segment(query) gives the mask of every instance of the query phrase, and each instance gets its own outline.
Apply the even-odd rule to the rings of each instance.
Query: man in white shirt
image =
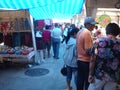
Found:
[[[55,26],[51,33],[52,43],[54,56],[52,56],[56,59],[59,59],[59,51],[61,39],[60,38],[62,34],[62,30],[59,28],[59,24],[57,23],[55,23]]]

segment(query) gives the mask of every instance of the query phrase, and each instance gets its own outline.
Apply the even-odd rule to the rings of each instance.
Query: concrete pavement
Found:
[[[60,55],[60,59],[57,59],[57,60],[52,57],[52,54],[50,58],[46,58],[44,62],[39,65],[34,65],[30,67],[25,66],[27,65],[22,65],[16,64],[10,65],[3,69],[0,69],[0,90],[66,90],[66,77],[62,76],[60,72],[60,70],[63,65],[62,55],[63,51],[63,45],[61,45]],[[31,69],[37,69],[35,68],[39,68],[48,69],[49,71],[49,73],[45,75],[39,76],[29,76],[25,74],[26,70]],[[73,80],[72,81],[72,85],[73,89],[71,90],[75,90],[75,86]]]
[[[0,66],[0,90],[66,90],[66,77],[61,75],[60,70],[64,63],[62,59],[62,57],[64,50],[63,51],[64,45],[62,44],[60,48],[60,59],[57,59],[57,60],[52,57],[53,56],[52,53],[50,58],[46,58],[44,62],[39,65],[28,65],[31,67],[27,67],[29,66],[25,64],[11,64],[5,68],[1,68]],[[41,76],[30,76],[25,74],[25,73],[27,70],[36,69],[40,69],[38,68],[46,69],[50,71],[46,74]],[[74,80],[72,78],[71,86],[74,88],[71,90],[76,90],[74,83]],[[118,89],[116,90],[120,90],[120,89]]]

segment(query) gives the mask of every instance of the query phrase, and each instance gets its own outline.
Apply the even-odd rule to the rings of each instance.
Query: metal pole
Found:
[[[35,55],[34,63],[37,64],[41,64],[42,60],[41,57],[42,59],[41,53],[40,55],[40,51],[38,51],[36,47],[36,43],[35,34],[33,21],[33,18],[30,14],[30,22],[32,33],[33,44]]]
[[[35,41],[36,43],[35,39],[34,28],[33,19],[33,18],[30,14],[30,24],[32,33],[32,37],[33,45],[35,56],[36,58],[36,44]],[[35,63],[35,59],[34,57],[33,63]]]
[[[37,51],[36,46],[35,34],[34,29],[33,19],[31,15],[30,16],[30,22],[32,33],[32,37],[33,43],[34,51]]]

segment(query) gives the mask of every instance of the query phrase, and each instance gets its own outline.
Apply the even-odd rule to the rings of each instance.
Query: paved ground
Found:
[[[63,65],[62,54],[62,50],[63,52],[62,46],[60,52],[61,53],[60,55],[60,59],[56,60],[55,58],[54,60],[51,54],[51,58],[47,58],[46,57],[45,62],[41,63],[43,64],[33,66],[31,67],[26,66],[28,65],[18,64],[14,64],[10,65],[5,68],[2,69],[1,67],[0,72],[0,90],[66,90],[66,79],[65,77],[61,75],[60,70]],[[25,74],[26,70],[31,69],[35,69],[37,68],[41,68],[48,69],[49,71],[49,73],[45,75],[41,76],[29,76]],[[73,90],[75,90],[75,86],[73,82],[73,81],[72,79],[72,84]]]
[[[7,64],[9,65],[5,68],[1,68],[0,66],[0,90],[66,90],[66,77],[62,76],[60,72],[61,67],[63,66],[63,62],[62,58],[63,50],[64,45],[61,45],[60,55],[60,59],[57,60],[52,57],[54,55],[51,55],[51,58],[47,58],[46,57],[45,62],[44,62],[39,65],[33,65],[32,67],[28,67],[28,65],[20,64]],[[29,76],[24,73],[28,70],[34,69],[38,69],[41,68],[49,70],[49,73],[45,75],[41,76]],[[73,80],[72,78],[72,85],[73,89],[71,90],[76,90],[75,87]],[[120,90],[120,89],[116,89],[119,90]]]

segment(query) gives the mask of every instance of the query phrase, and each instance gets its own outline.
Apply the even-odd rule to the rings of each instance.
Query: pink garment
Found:
[[[37,20],[37,29],[42,29],[45,25],[45,24],[44,20]]]
[[[51,40],[51,31],[49,30],[43,30],[42,33],[43,40],[46,42]]]

